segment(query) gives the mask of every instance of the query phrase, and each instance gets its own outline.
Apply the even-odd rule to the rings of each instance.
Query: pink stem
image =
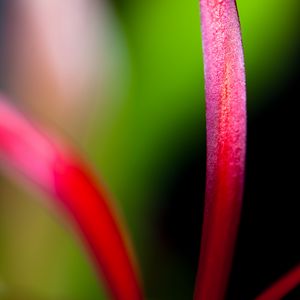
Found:
[[[207,136],[207,167],[205,207],[199,264],[194,299],[199,300],[219,300],[224,299],[231,266],[240,215],[243,190],[246,134],[246,102],[244,62],[239,20],[235,0],[200,0],[205,76],[206,108]]]
[[[281,299],[300,284],[300,264],[286,274],[260,295],[254,300],[277,300]]]
[[[138,300],[143,298],[135,264],[128,245],[128,240],[120,225],[119,218],[111,204],[108,196],[104,189],[98,184],[89,170],[74,151],[45,132],[36,128],[11,106],[0,97],[0,163],[22,174],[42,189],[55,200],[55,204],[64,209],[78,228],[81,235],[94,260],[97,271],[104,278],[110,294],[113,299],[124,300]]]

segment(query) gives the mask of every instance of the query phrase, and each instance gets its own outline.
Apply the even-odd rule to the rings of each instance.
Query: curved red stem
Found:
[[[97,271],[103,276],[112,299],[125,300],[138,300],[143,298],[138,275],[132,254],[128,245],[127,235],[123,232],[124,227],[120,225],[119,218],[113,208],[108,195],[95,179],[85,164],[81,160],[78,155],[64,143],[60,142],[47,133],[36,128],[11,106],[0,97],[0,163],[24,175],[54,199],[56,204],[68,213],[79,231],[94,260]]]
[[[235,0],[200,0],[201,12],[201,27],[202,31],[205,77],[207,137],[207,165],[205,207],[201,244],[199,265],[194,300],[223,300],[231,267],[234,248],[240,216],[241,204],[243,189],[246,130],[246,106],[245,75],[242,44],[241,40],[240,27]]]

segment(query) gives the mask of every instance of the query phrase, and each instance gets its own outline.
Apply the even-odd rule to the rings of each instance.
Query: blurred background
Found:
[[[30,113],[33,118],[64,135],[82,150],[95,171],[103,178],[123,213],[131,234],[141,268],[147,299],[192,299],[201,231],[205,177],[205,126],[203,69],[198,1],[162,0],[145,1],[131,0],[22,0],[0,0],[0,87],[16,104]],[[227,299],[252,299],[271,283],[300,261],[299,229],[298,148],[299,54],[299,2],[295,0],[244,0],[237,3],[241,20],[248,88],[248,142],[246,184],[241,225]],[[0,173],[0,299],[19,300],[86,300],[107,299],[103,287],[99,285],[93,268],[74,232],[54,211],[49,210],[42,195]],[[285,299],[300,299],[299,287]]]

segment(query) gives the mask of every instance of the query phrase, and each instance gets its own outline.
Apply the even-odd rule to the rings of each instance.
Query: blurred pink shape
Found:
[[[20,1],[11,1],[9,22],[8,49],[10,58],[8,65],[9,85],[15,98],[30,103],[40,116],[46,116],[52,118],[68,127],[83,119],[90,108],[92,99],[91,93],[96,84],[101,83],[101,75],[105,70],[104,53],[105,23],[104,14],[101,10],[104,6],[101,1],[87,0],[46,0],[42,1],[36,0],[28,0]]]

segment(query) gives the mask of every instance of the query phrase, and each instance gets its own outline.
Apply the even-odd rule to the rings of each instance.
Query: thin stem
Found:
[[[112,205],[110,198],[105,190],[94,177],[80,158],[69,146],[36,127],[31,123],[0,97],[0,164],[14,170],[23,175],[41,189],[51,196],[57,206],[67,212],[74,224],[79,230],[80,234],[92,257],[99,275],[103,276],[112,299],[125,300],[138,300],[143,298],[135,264],[126,233],[120,223],[120,219]]]
[[[240,216],[244,178],[245,143],[246,137],[246,102],[244,62],[239,20],[235,0],[200,0],[205,79],[207,137],[207,165],[205,207],[199,263],[194,300],[220,300],[224,298],[227,286]]]

